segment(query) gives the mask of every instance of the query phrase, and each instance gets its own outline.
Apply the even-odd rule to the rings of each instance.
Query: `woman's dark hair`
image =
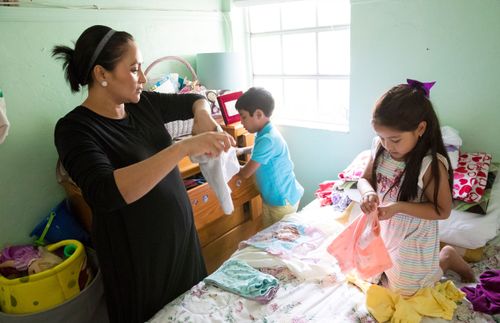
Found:
[[[431,167],[431,175],[435,182],[433,195],[435,209],[439,215],[437,200],[440,180],[439,165],[437,154],[439,153],[447,159],[448,163],[448,181],[451,192],[453,180],[453,175],[449,158],[444,146],[439,121],[433,107],[424,90],[419,87],[410,86],[407,84],[400,84],[390,89],[377,103],[373,111],[372,122],[374,125],[378,125],[405,132],[416,130],[418,126],[422,121],[426,121],[426,129],[411,152],[409,152],[405,160],[406,164],[404,171],[398,178],[388,192],[398,185],[402,177],[404,176],[398,195],[398,201],[411,201],[418,197],[418,177],[420,172],[422,161],[426,155],[431,154],[432,158]],[[373,169],[376,170],[378,158],[385,149],[380,145],[374,161]],[[376,187],[376,172],[372,172],[372,182]]]
[[[98,55],[92,64],[91,60],[98,45],[103,38],[112,28],[100,25],[95,25],[86,29],[80,36],[76,42],[74,49],[61,45],[53,47],[52,56],[56,58],[64,60],[63,67],[65,71],[65,77],[71,87],[71,92],[78,92],[81,86],[88,85],[92,85],[93,81],[92,74],[92,70],[95,65],[100,65],[107,70],[113,70],[125,51],[127,42],[135,40],[129,33],[122,31],[117,31],[111,36]]]
[[[272,115],[274,108],[274,100],[271,93],[265,89],[260,87],[253,87],[249,89],[243,94],[239,97],[234,107],[238,110],[244,110],[248,112],[251,117],[253,114],[257,109],[261,109],[265,115],[265,116],[269,117]]]

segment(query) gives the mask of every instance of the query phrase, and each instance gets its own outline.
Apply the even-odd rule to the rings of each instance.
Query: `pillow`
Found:
[[[464,153],[460,155],[458,165],[454,171],[453,194],[453,198],[469,203],[479,202],[484,193],[487,180],[487,176],[491,160],[491,155],[486,153]]]
[[[455,210],[452,210],[449,218],[445,220],[438,220],[440,241],[463,248],[474,249],[483,247],[487,242],[495,237],[500,226],[500,176],[497,176],[492,187],[487,213],[483,215]]]
[[[361,178],[366,167],[371,158],[371,150],[364,150],[356,156],[352,162],[342,172],[338,174],[339,179],[346,181],[357,181]]]
[[[458,166],[459,157],[460,153],[459,148],[458,146],[449,145],[445,145],[445,148],[448,155],[451,163],[452,169],[456,169]]]
[[[458,130],[448,126],[441,127],[442,138],[451,163],[452,169],[455,169],[457,166],[459,158],[459,150],[462,144],[462,140],[459,134]]]
[[[500,163],[491,163],[488,174],[487,181],[483,195],[479,202],[469,203],[459,200],[453,200],[453,209],[460,211],[469,212],[483,215],[486,214],[487,210],[491,197],[491,193],[493,185],[498,174],[498,170]]]

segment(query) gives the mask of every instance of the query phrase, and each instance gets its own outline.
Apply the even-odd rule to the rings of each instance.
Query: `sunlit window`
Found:
[[[254,5],[247,8],[250,51],[254,86],[263,86],[272,92],[276,101],[276,109],[273,116],[273,121],[280,124],[344,131],[348,131],[350,63],[350,0],[306,0],[304,1],[282,1],[278,3]]]

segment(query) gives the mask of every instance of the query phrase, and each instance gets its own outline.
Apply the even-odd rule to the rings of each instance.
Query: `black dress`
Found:
[[[58,121],[55,130],[55,144],[62,162],[71,177],[82,190],[85,199],[91,207],[93,214],[92,239],[97,252],[103,276],[107,304],[111,322],[143,322],[149,319],[166,304],[197,283],[207,275],[194,222],[191,205],[177,166],[149,192],[137,201],[127,205],[117,188],[113,175],[113,170],[140,162],[172,144],[172,140],[163,124],[175,120],[185,120],[193,117],[192,104],[203,96],[191,94],[177,95],[143,92],[139,104],[125,104],[127,118],[120,120],[110,119],[99,115],[80,105]]]

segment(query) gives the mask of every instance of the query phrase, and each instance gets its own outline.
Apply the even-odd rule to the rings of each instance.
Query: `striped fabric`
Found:
[[[395,292],[405,296],[411,296],[420,288],[431,286],[441,277],[442,272],[439,266],[439,251],[438,224],[436,220],[427,220],[400,213],[387,220],[380,222],[381,228],[381,235],[391,256],[394,266],[385,272],[388,279],[388,287]],[[384,151],[379,158],[377,170],[377,191],[380,199],[385,198],[381,203],[396,201],[399,186],[395,187],[386,195],[388,190],[404,169],[406,163],[392,159],[388,152]],[[419,198],[423,189],[419,187]],[[425,173],[426,166],[420,171]]]

